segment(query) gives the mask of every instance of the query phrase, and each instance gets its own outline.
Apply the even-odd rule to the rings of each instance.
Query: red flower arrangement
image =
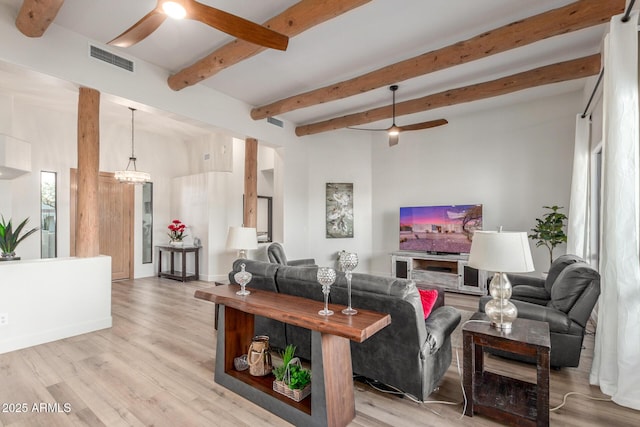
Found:
[[[186,237],[185,233],[186,229],[186,225],[179,220],[175,219],[168,227],[170,231],[168,234],[172,242],[173,241],[182,241],[184,237]]]

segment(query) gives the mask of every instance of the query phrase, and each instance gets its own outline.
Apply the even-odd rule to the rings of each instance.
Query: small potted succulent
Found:
[[[13,227],[12,220],[5,221],[4,217],[2,215],[0,225],[0,260],[4,261],[9,260],[19,260],[20,258],[15,256],[15,250],[19,244],[27,237],[36,232],[39,229],[36,227],[27,231],[21,235],[21,234],[29,219],[28,217],[23,221],[14,229]]]
[[[283,365],[273,368],[273,373],[275,377],[273,384],[273,390],[288,397],[297,402],[301,401],[311,393],[311,372],[301,366],[300,360],[294,356],[296,347],[289,344],[281,354]]]

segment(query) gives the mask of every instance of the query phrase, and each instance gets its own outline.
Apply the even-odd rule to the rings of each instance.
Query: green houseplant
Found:
[[[551,210],[540,218],[536,218],[536,227],[531,229],[532,233],[527,236],[531,239],[537,240],[536,247],[544,246],[549,250],[550,264],[553,262],[553,251],[556,246],[567,242],[567,237],[564,232],[564,228],[567,218],[565,214],[559,211],[564,207],[552,206],[543,206],[543,208]]]
[[[286,368],[294,357],[296,347],[294,345],[288,344],[284,351],[280,353],[282,359],[283,365],[276,367],[274,367],[272,371],[277,381],[283,381],[286,372]]]
[[[296,346],[289,344],[281,354],[283,365],[273,368],[273,373],[275,377],[273,384],[273,390],[286,396],[298,402],[308,396],[311,390],[311,372],[301,366],[299,359],[294,357]]]
[[[1,257],[4,259],[15,259],[15,250],[19,244],[27,237],[36,232],[39,229],[36,227],[27,231],[21,235],[24,228],[29,219],[28,217],[23,221],[14,229],[13,227],[12,220],[5,221],[4,216],[2,216],[0,223],[0,245]]]

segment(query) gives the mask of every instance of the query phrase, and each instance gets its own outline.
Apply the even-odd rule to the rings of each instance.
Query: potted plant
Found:
[[[37,226],[21,235],[21,233],[29,219],[28,217],[23,221],[14,229],[11,218],[7,223],[2,215],[0,225],[0,260],[16,260],[20,258],[15,256],[15,250],[20,242],[38,230]]]
[[[273,384],[273,390],[288,397],[297,402],[301,401],[311,393],[311,372],[301,366],[300,360],[294,356],[296,346],[289,344],[281,354],[283,365],[273,368],[273,373],[275,377]]]
[[[567,242],[567,237],[563,230],[567,219],[566,215],[558,211],[564,207],[552,206],[543,206],[543,208],[551,210],[552,211],[547,213],[541,218],[536,218],[536,227],[531,229],[533,233],[528,236],[530,239],[537,240],[536,247],[544,246],[549,250],[550,262],[550,266],[553,261],[553,251],[556,246]]]
[[[170,238],[170,244],[177,246],[182,246],[183,240],[186,235],[186,225],[184,224],[178,219],[174,219],[168,227],[169,230],[168,235]]]

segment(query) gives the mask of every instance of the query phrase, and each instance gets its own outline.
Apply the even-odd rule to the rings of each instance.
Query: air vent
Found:
[[[134,70],[134,62],[114,54],[105,50],[92,45],[90,45],[90,56],[97,59],[108,63],[131,72],[135,71]]]
[[[267,117],[267,122],[276,126],[283,128],[284,124],[283,121],[277,119],[272,117]]]

